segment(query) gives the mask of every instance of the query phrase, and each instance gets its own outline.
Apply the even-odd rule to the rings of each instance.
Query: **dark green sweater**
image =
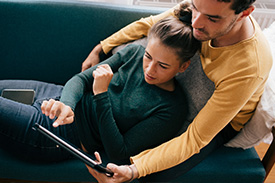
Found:
[[[186,102],[184,93],[177,83],[174,92],[164,90],[154,85],[147,84],[144,78],[142,63],[145,50],[142,46],[130,45],[100,64],[109,64],[113,71],[114,75],[109,86],[108,91],[94,96],[92,90],[93,79],[92,72],[95,70],[96,66],[89,69],[73,77],[65,86],[62,94],[61,101],[72,108],[75,112],[75,121],[77,125],[81,142],[88,151],[92,153],[103,148],[111,160],[126,159],[144,150],[158,145],[174,137],[182,126],[186,113]]]

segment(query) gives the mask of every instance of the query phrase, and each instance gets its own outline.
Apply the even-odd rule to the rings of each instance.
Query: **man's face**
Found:
[[[234,26],[236,22],[240,15],[236,15],[234,10],[231,9],[232,2],[228,3],[229,2],[219,2],[216,0],[192,0],[192,24],[194,37],[199,40],[202,41],[212,40],[220,38],[227,35],[232,29]]]

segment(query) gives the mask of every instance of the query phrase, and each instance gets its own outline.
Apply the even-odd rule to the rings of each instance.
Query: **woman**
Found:
[[[59,135],[65,138],[89,152],[104,150],[111,160],[125,160],[141,151],[158,145],[174,137],[182,125],[186,112],[186,103],[183,92],[174,77],[177,73],[184,72],[190,63],[190,59],[200,48],[200,42],[193,38],[191,24],[182,21],[178,18],[172,17],[159,22],[151,30],[146,49],[137,45],[130,45],[100,64],[77,75],[67,82],[64,87],[35,81],[0,81],[1,90],[5,88],[33,88],[36,92],[36,100],[32,106],[24,105],[0,97],[0,135],[2,140],[1,144],[20,155],[25,154],[32,159],[48,161],[52,160],[56,161],[70,157],[66,152],[32,130],[32,126],[37,122]]]

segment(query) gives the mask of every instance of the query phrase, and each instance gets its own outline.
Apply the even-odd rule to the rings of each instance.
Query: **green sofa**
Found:
[[[80,72],[82,63],[95,45],[101,40],[133,21],[165,10],[161,8],[148,8],[132,6],[122,6],[102,4],[84,1],[55,0],[0,0],[0,79],[29,79],[50,82],[59,84],[63,84],[76,73]],[[255,183],[263,182],[265,175],[265,170],[254,148],[246,150],[235,148],[221,147],[189,172],[183,175],[180,174],[180,170],[173,170],[178,177],[174,177],[167,173],[166,181],[170,182],[180,182],[193,183],[197,182],[226,183],[242,183],[246,182]],[[16,158],[6,152],[0,148],[0,181],[6,179],[11,179],[33,181],[74,182],[92,182],[95,180],[88,172],[83,163],[76,159],[62,162],[47,164],[30,163]],[[146,180],[151,182],[160,181],[153,177]],[[103,158],[105,163],[109,162],[103,152]],[[161,173],[165,176],[165,171]]]

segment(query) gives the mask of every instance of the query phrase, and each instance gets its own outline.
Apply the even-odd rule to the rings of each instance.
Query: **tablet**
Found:
[[[33,129],[41,133],[47,137],[49,138],[60,146],[62,147],[86,164],[97,171],[105,174],[109,177],[111,177],[113,176],[113,172],[100,164],[97,164],[97,162],[91,158],[89,154],[86,153],[80,149],[75,146],[71,143],[57,136],[42,126],[36,123]]]
[[[25,104],[32,105],[34,100],[35,92],[33,89],[3,89],[1,95],[2,97],[18,102]]]

